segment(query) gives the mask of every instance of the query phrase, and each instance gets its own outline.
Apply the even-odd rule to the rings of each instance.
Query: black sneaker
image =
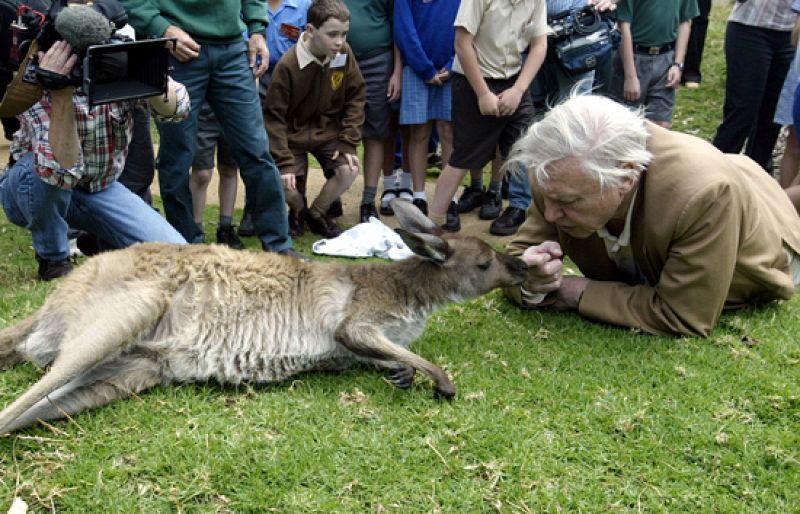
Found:
[[[489,230],[491,234],[500,235],[512,235],[516,233],[521,225],[526,220],[526,214],[525,210],[515,207],[509,205],[498,218],[494,221],[492,223]]]
[[[88,232],[81,232],[76,239],[76,245],[83,255],[88,257],[99,254],[101,251],[98,239],[96,235]]]
[[[292,248],[288,248],[277,252],[278,254],[286,256],[306,262],[311,262],[311,259],[307,256],[297,251]]]
[[[38,262],[38,268],[37,275],[40,281],[49,281],[67,275],[73,270],[73,266],[68,259],[57,261],[51,261],[43,259],[37,254],[35,257]]]
[[[238,228],[238,235],[242,237],[251,237],[256,235],[254,226],[252,216],[249,212],[245,211]]]
[[[484,195],[484,188],[479,189],[470,187],[466,187],[463,192],[458,201],[458,209],[459,213],[467,213],[481,206]]]
[[[329,207],[327,211],[327,215],[332,218],[337,218],[343,216],[343,207],[342,203],[341,198],[338,198],[332,202]]]
[[[416,206],[423,214],[427,216],[428,214],[428,205],[427,201],[421,198],[414,198],[412,202],[414,206]]]
[[[485,220],[495,219],[500,215],[502,207],[501,195],[499,191],[497,192],[488,191],[483,195],[483,200],[479,212],[479,218]]]
[[[360,214],[359,218],[361,223],[365,223],[369,222],[369,218],[373,217],[380,220],[380,217],[374,203],[362,203],[359,210]]]
[[[456,232],[460,231],[461,226],[457,203],[451,201],[450,205],[447,211],[445,224],[441,228],[445,231],[452,232]]]
[[[226,227],[219,227],[216,233],[217,243],[225,245],[233,249],[242,250],[246,247],[234,231],[233,226],[228,226]]]

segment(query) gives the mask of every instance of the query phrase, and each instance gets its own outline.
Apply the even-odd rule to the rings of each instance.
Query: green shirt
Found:
[[[169,25],[174,25],[184,30],[200,43],[227,43],[241,41],[246,28],[251,33],[264,32],[268,23],[267,0],[121,0],[129,15],[129,23],[138,31],[148,36],[162,36]]]
[[[350,12],[351,17],[347,41],[358,60],[372,50],[392,48],[393,44],[392,24],[393,14],[393,0],[343,0]]]
[[[617,5],[617,21],[630,23],[632,39],[635,45],[654,47],[676,42],[678,27],[680,23],[690,20],[699,15],[697,0],[621,0]]]

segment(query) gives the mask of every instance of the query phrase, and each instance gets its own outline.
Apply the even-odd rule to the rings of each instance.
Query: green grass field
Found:
[[[709,339],[655,337],[586,321],[572,314],[520,311],[496,293],[434,314],[414,350],[448,370],[459,391],[453,402],[435,400],[429,383],[421,379],[408,391],[395,390],[376,370],[358,369],[339,374],[308,374],[279,385],[222,387],[214,383],[159,388],[62,422],[0,438],[0,513],[19,496],[35,511],[84,512],[674,512],[799,512],[800,500],[800,300],[726,315]],[[0,218],[0,326],[9,326],[40,306],[52,285],[37,282],[29,233]],[[728,7],[716,7],[709,35],[701,90],[680,90],[675,127],[710,139],[720,118],[724,79],[722,36]],[[41,370],[25,365],[0,373],[0,406],[8,404],[41,376]],[[312,239],[307,235],[298,246],[307,252]]]

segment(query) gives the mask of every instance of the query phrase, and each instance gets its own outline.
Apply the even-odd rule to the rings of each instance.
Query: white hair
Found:
[[[632,110],[608,98],[597,95],[573,93],[570,98],[553,108],[541,121],[534,123],[514,145],[507,162],[517,161],[530,171],[537,182],[544,183],[550,178],[550,164],[568,158],[574,158],[580,161],[585,172],[596,179],[602,188],[619,186],[625,177],[637,177],[653,157],[646,147],[648,135],[643,112]],[[632,162],[633,167],[623,165]]]

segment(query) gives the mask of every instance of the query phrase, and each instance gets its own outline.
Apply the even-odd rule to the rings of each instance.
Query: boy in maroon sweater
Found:
[[[341,0],[315,0],[308,11],[308,24],[297,45],[288,50],[275,66],[264,104],[264,118],[271,144],[271,152],[280,172],[290,210],[289,214],[290,232],[294,235],[302,235],[306,221],[312,231],[327,238],[337,237],[342,230],[327,213],[329,205],[348,189],[360,172],[360,164],[356,151],[361,135],[366,97],[365,84],[352,52],[345,42],[351,15]],[[319,194],[310,207],[306,208],[305,187],[309,152],[315,156],[328,178]]]

